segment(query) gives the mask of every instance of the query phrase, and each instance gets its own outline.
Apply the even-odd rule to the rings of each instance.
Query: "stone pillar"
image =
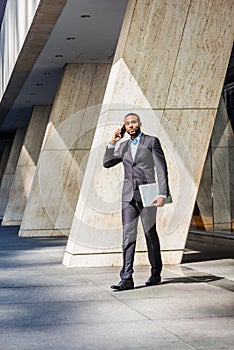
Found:
[[[32,115],[25,137],[17,165],[15,174],[5,214],[3,218],[2,225],[20,225],[33,179],[45,132],[51,110],[51,106],[35,106]]]
[[[3,218],[7,205],[9,198],[10,191],[16,169],[17,162],[18,160],[22,145],[25,133],[25,129],[21,128],[19,128],[16,132],[15,137],[13,142],[5,171],[2,180],[0,190],[0,218]]]
[[[219,101],[233,41],[233,1],[229,0],[221,3],[217,0],[200,0],[152,1],[130,0],[126,12],[104,99],[103,104],[83,182],[63,262],[67,266],[87,266],[122,265],[121,248],[121,226],[120,203],[122,167],[103,169],[102,160],[105,147],[117,125],[121,125],[124,113],[134,110],[141,115],[144,133],[157,135],[160,139],[168,161],[170,186],[174,203],[158,210],[157,226],[161,241],[163,263],[179,263],[182,257],[194,205]],[[137,264],[148,264],[148,260],[143,237],[140,233],[135,262]]]
[[[46,132],[32,186],[23,217],[20,230],[20,236],[52,236],[67,235],[70,231],[72,221],[79,193],[83,170],[86,165],[86,161],[91,145],[94,132],[100,111],[101,102],[103,98],[110,69],[110,64],[68,64],[65,69],[64,73],[52,110],[48,126]]]
[[[233,194],[233,187],[234,183],[233,176],[233,172],[231,173],[232,164],[234,157],[234,137],[232,127],[222,98],[214,129],[215,131],[211,139],[213,183],[214,223],[214,232],[232,232],[232,216]]]
[[[1,185],[2,177],[3,177],[7,162],[10,152],[12,143],[12,142],[8,140],[8,141],[5,142],[5,144],[1,159],[0,164],[0,183]]]
[[[211,145],[212,163],[209,154],[205,165],[198,193],[197,200],[198,205],[203,222],[207,231],[223,232],[223,233],[232,231],[232,225],[233,215],[232,211],[233,205],[233,194],[234,184],[231,169],[233,169],[234,149],[234,139],[232,127],[227,113],[223,98],[221,98],[219,107],[211,139]],[[211,199],[211,187],[213,190],[213,203]]]

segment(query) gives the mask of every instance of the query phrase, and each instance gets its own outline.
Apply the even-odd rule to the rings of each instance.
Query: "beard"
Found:
[[[136,135],[137,133],[137,136],[140,132],[141,130],[139,125],[134,131],[134,134],[133,132],[131,133],[128,131],[127,133],[131,136],[132,135]]]

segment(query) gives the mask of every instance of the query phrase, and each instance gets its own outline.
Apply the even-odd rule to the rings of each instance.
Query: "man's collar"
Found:
[[[130,144],[135,144],[139,143],[141,135],[142,135],[142,132],[140,132],[140,133],[133,141],[130,137]]]

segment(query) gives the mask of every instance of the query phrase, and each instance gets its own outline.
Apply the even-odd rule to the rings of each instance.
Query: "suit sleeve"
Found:
[[[157,176],[160,194],[168,196],[169,195],[168,176],[167,166],[165,157],[160,142],[158,138],[155,138],[153,148],[152,150],[154,162],[156,170],[156,174]]]
[[[105,168],[109,168],[114,166],[122,162],[122,157],[120,153],[120,149],[116,150],[114,149],[116,148],[108,148],[107,146],[104,156],[103,161],[103,165]]]

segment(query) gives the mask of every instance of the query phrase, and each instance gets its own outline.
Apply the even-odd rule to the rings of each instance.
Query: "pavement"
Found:
[[[229,245],[211,245],[196,238],[188,241],[183,263],[179,265],[167,265],[163,267],[162,282],[159,286],[147,287],[143,284],[149,276],[149,266],[136,267],[134,277],[136,289],[127,291],[115,292],[110,289],[110,285],[119,281],[119,267],[95,268],[67,268],[61,264],[66,244],[66,238],[18,238],[19,227],[6,227],[0,226],[0,350],[31,350],[64,349],[68,350],[79,349],[119,349],[200,350],[234,350],[234,254]]]

